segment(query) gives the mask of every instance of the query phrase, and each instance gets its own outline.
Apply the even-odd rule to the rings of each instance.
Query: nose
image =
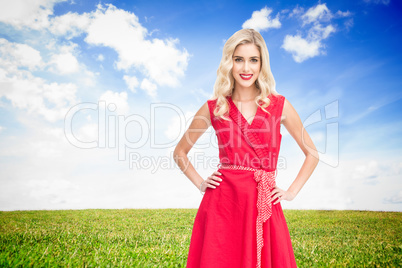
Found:
[[[246,73],[250,70],[249,67],[249,62],[247,61],[245,61],[243,67],[244,70],[242,70]]]

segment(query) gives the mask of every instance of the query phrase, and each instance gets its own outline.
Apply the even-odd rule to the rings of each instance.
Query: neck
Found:
[[[260,93],[258,88],[254,85],[250,87],[246,88],[237,86],[235,84],[235,86],[232,93],[232,99],[240,101],[247,101],[254,100]]]

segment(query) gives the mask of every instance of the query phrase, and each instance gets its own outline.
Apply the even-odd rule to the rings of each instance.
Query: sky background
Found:
[[[282,201],[284,209],[340,209],[402,211],[402,110],[402,54],[400,48],[402,41],[402,3],[395,0],[317,1],[61,1],[56,0],[10,1],[0,0],[0,210],[78,209],[95,208],[198,208],[203,196],[176,166],[172,157],[173,150],[199,108],[211,97],[224,42],[235,32],[245,27],[257,29],[265,39],[270,55],[270,62],[278,93],[286,97],[295,108],[320,153],[320,161],[314,173],[296,198],[292,202]],[[278,167],[277,185],[285,190],[295,178],[304,160],[304,154],[282,125],[281,132],[283,136]],[[198,173],[205,178],[215,170],[219,159],[214,131],[211,126],[188,154]]]

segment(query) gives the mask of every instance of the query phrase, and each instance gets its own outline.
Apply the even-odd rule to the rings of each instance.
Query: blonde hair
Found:
[[[260,93],[255,100],[256,104],[262,108],[265,112],[269,113],[265,108],[269,106],[270,102],[268,95],[273,94],[277,94],[275,87],[275,81],[270,68],[268,50],[262,35],[253,29],[242,29],[233,34],[224,45],[222,58],[217,73],[217,78],[214,86],[214,90],[212,99],[217,99],[217,104],[214,113],[215,116],[220,117],[226,120],[230,120],[225,115],[229,109],[229,104],[226,97],[232,95],[234,87],[234,79],[232,74],[233,62],[232,58],[235,50],[239,45],[248,44],[255,44],[259,50],[261,58],[261,67],[259,75],[255,83],[260,92]],[[258,104],[262,101],[263,105]]]

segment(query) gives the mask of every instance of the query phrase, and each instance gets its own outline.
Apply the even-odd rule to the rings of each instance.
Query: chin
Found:
[[[241,81],[240,83],[236,81],[239,85],[240,86],[246,88],[253,87],[251,86],[255,85],[255,82],[257,81],[250,81],[244,82],[246,81]]]

